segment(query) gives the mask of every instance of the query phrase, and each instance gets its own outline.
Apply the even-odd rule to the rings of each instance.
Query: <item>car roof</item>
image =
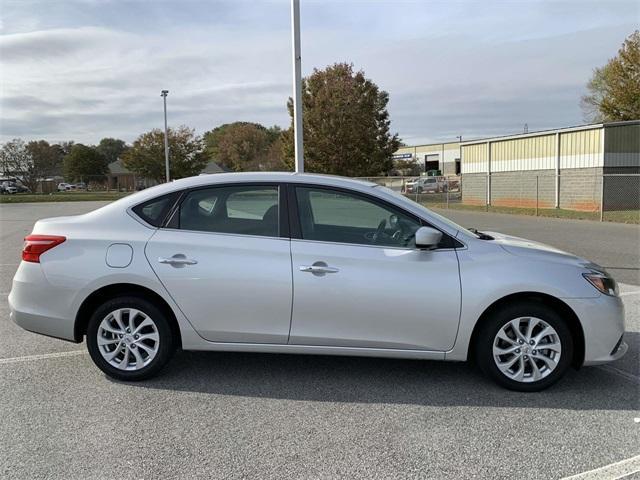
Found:
[[[162,184],[149,188],[128,196],[120,200],[132,205],[165,194],[190,188],[199,187],[210,185],[255,182],[272,182],[307,183],[319,185],[350,188],[356,190],[366,191],[378,185],[372,182],[332,175],[298,173],[286,172],[238,172],[230,173],[205,174],[181,179]]]
[[[214,183],[257,181],[292,182],[309,183],[329,185],[341,185],[354,187],[354,185],[374,187],[378,184],[364,180],[345,177],[335,175],[306,173],[286,172],[236,172],[234,173],[224,173],[200,175],[196,177],[191,177],[175,181],[176,185],[182,183],[196,185],[201,183],[205,184]]]

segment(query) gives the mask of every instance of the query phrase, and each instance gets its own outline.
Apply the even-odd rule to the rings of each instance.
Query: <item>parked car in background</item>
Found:
[[[0,189],[1,193],[6,194],[15,194],[19,191],[17,187],[14,183],[5,181],[0,184]]]
[[[80,182],[75,184],[75,189],[78,190],[88,190],[86,183],[82,182]]]
[[[66,183],[59,183],[57,188],[59,192],[63,192],[68,191],[72,189],[70,184]]]
[[[611,362],[623,356],[628,348],[624,341],[624,310],[615,280],[601,267],[582,258],[539,243],[502,234],[466,229],[381,185],[333,176],[279,173],[236,173],[191,177],[156,186],[131,195],[84,215],[39,220],[26,238],[9,297],[10,318],[26,330],[79,343],[85,339],[92,361],[109,376],[123,380],[141,380],[157,374],[177,348],[196,350],[352,355],[475,362],[495,382],[513,390],[539,391],[559,380],[570,368]]]
[[[438,193],[447,191],[447,181],[442,177],[424,176],[416,179],[416,180],[409,182],[405,185],[405,193]]]

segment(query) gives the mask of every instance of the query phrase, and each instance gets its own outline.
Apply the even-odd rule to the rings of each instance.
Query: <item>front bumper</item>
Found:
[[[628,346],[622,339],[625,329],[625,319],[624,306],[620,297],[613,297],[605,295],[593,298],[563,299],[573,310],[579,318],[583,330],[585,343],[584,366],[608,363],[619,359],[627,352]]]

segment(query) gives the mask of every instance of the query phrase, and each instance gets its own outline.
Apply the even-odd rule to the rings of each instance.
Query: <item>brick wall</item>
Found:
[[[535,208],[537,202],[538,208],[555,208],[555,170],[539,170],[537,171],[511,172],[496,172],[491,174],[491,205],[526,208]],[[559,207],[563,209],[586,211],[599,211],[603,181],[603,168],[561,169],[559,183],[560,188]],[[640,209],[640,176],[633,176],[629,173],[637,173],[638,169],[634,167],[625,167],[613,168],[605,168],[604,185],[604,211]],[[462,203],[473,205],[486,205],[486,173],[468,173],[461,176]],[[537,196],[536,193],[536,177],[537,179]]]
[[[526,208],[535,208],[537,203],[539,208],[555,208],[555,178],[554,171],[544,170],[537,171],[515,172],[496,172],[491,175],[491,205],[498,206],[504,206]]]
[[[486,205],[486,173],[469,173],[461,175],[461,181],[462,203],[473,205]]]
[[[599,211],[601,198],[602,168],[583,168],[581,169],[565,169],[560,171],[560,208],[572,210],[591,211]]]

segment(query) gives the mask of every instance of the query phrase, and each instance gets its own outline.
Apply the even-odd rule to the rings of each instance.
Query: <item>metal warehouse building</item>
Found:
[[[467,204],[524,207],[557,208],[596,211],[602,204],[604,210],[640,209],[640,120],[587,125],[462,142],[401,148],[397,154],[409,154],[418,161],[436,160],[436,150],[440,149],[437,153],[438,167],[432,168],[441,170],[444,175],[456,173],[456,164],[459,160],[462,188],[462,202]]]
[[[421,145],[401,148],[394,154],[393,159],[412,159],[420,163],[424,167],[424,171],[439,170],[444,175],[458,175],[461,171],[460,142],[449,142],[447,143],[442,143]]]

